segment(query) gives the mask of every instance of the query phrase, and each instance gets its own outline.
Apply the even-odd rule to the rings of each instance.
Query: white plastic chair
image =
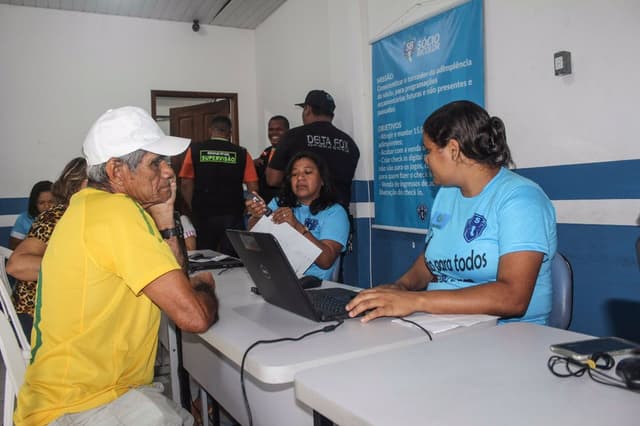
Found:
[[[0,267],[1,269],[0,273],[2,277],[7,279],[3,282],[4,285],[5,283],[10,294],[12,290],[10,283],[8,279],[8,277],[6,277],[6,272],[5,268],[6,262],[12,254],[13,252],[12,250],[6,247],[2,246],[0,246],[0,260],[2,260]]]
[[[163,311],[161,318],[158,337],[159,344],[165,348],[169,356],[169,371],[171,386],[172,400],[181,406],[181,392],[179,376],[179,360],[177,336],[176,326],[170,318],[169,319]]]
[[[10,323],[8,318],[4,314],[0,313],[0,350],[6,370],[5,375],[3,421],[3,425],[12,425],[15,399],[23,382],[27,363],[23,356],[21,348],[14,332],[14,328]]]
[[[6,258],[3,252],[0,256],[0,279],[2,282],[0,286],[0,307],[7,317],[10,324],[14,330],[18,340],[19,346],[23,354],[24,359],[28,362],[31,357],[31,351],[30,342],[23,330],[12,302],[11,295],[12,290],[6,273],[5,264]],[[9,250],[3,247],[1,248]]]
[[[14,251],[4,246],[0,246],[0,256],[2,256],[6,258],[7,259],[10,257],[13,252]]]

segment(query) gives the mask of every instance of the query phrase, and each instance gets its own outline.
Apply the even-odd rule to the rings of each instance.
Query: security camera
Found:
[[[194,19],[193,22],[192,29],[194,32],[198,32],[200,29],[199,21],[198,19]]]

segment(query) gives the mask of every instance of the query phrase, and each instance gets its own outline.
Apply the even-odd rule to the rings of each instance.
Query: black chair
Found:
[[[551,271],[552,275],[552,306],[548,326],[564,329],[568,329],[571,320],[572,312],[573,284],[573,275],[571,266],[567,259],[560,253],[556,253],[552,261]]]

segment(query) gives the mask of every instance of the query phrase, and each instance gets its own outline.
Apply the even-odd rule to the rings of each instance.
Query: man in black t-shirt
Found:
[[[270,118],[268,125],[268,138],[271,144],[270,146],[263,150],[259,157],[254,159],[254,163],[259,181],[259,194],[267,204],[276,196],[279,190],[279,186],[273,187],[268,185],[265,172],[268,164],[275,152],[276,148],[285,132],[289,130],[290,126],[288,119],[281,115],[277,115]]]
[[[332,123],[335,107],[335,103],[331,95],[322,90],[312,90],[307,95],[304,102],[297,105],[303,108],[302,114],[303,126],[292,129],[285,133],[276,149],[276,151],[267,167],[266,174],[268,185],[277,186],[282,182],[287,164],[294,154],[303,151],[311,151],[323,157],[328,164],[337,193],[339,202],[348,210],[351,197],[351,185],[360,154],[357,145],[350,136],[337,128]]]

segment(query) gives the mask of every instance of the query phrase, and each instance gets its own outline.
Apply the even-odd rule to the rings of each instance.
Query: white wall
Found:
[[[557,164],[583,163],[640,158],[640,144],[635,140],[640,133],[640,121],[635,110],[640,94],[640,87],[637,83],[640,60],[637,54],[640,37],[640,2],[620,0],[607,1],[589,0],[541,0],[522,2],[503,0],[490,0],[486,3],[485,24],[486,38],[487,106],[492,113],[503,117],[508,126],[508,135],[518,167],[527,167]],[[567,49],[572,55],[573,75],[557,78],[553,72],[553,52]]]
[[[44,178],[55,179],[65,163],[74,156],[80,155],[82,141],[92,122],[108,108],[131,104],[150,110],[150,90],[220,91],[238,93],[241,143],[257,154],[260,145],[256,128],[256,79],[254,31],[202,25],[199,33],[192,32],[190,24],[4,5],[0,5],[0,154],[2,164],[0,171],[0,197],[27,197],[33,182]]]
[[[289,120],[292,127],[301,125],[301,109],[293,105],[303,101],[308,90],[327,88],[330,84],[330,55],[328,37],[329,22],[326,1],[302,0],[289,0],[280,6],[275,13],[256,29],[256,61],[259,119],[264,130],[260,136],[264,146],[268,145],[266,134],[267,120],[274,115],[285,115]]]
[[[288,0],[256,30],[256,60],[259,116],[262,120],[261,126],[266,129],[268,118],[275,114],[282,114],[288,117],[292,126],[301,125],[301,109],[292,105],[303,101],[307,91],[314,89],[325,89],[335,98],[336,106],[334,124],[351,135],[361,147],[371,143],[370,113],[369,63],[366,36],[366,15],[362,14],[361,1],[323,0]],[[361,148],[361,160],[356,173],[356,179],[370,179],[372,175],[370,170],[372,161],[371,150]]]

